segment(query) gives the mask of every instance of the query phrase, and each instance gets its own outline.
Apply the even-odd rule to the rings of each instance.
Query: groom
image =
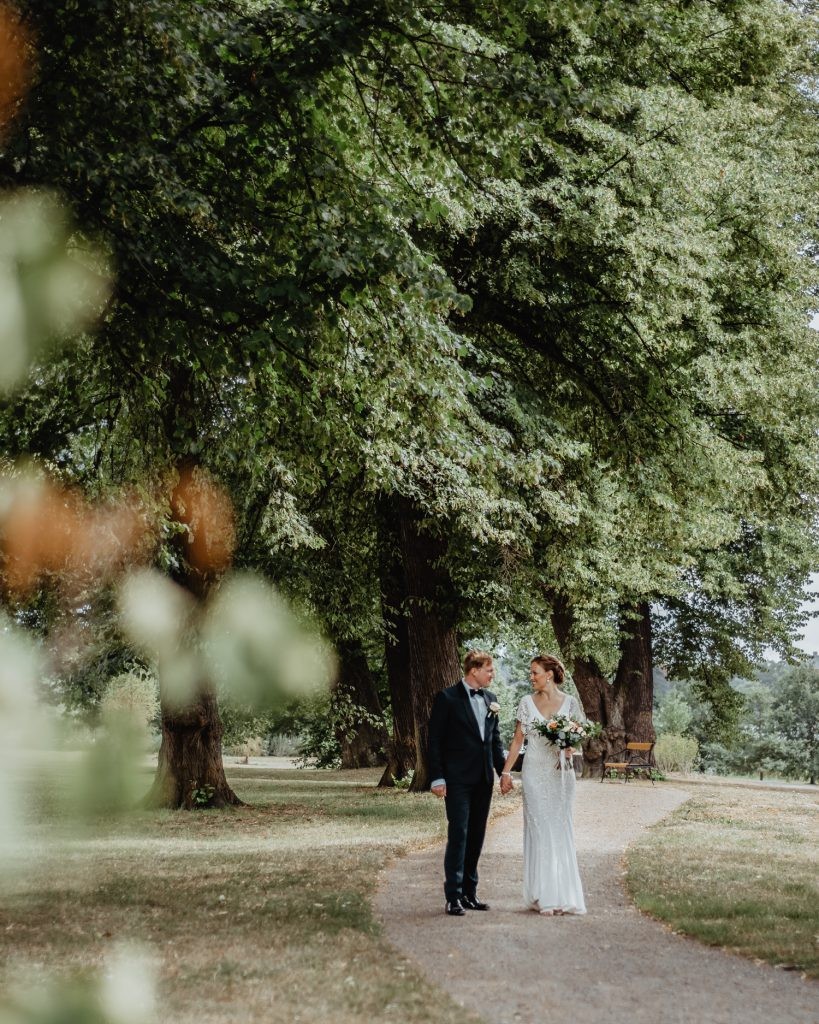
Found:
[[[492,656],[484,651],[471,651],[466,655],[462,680],[438,693],[433,704],[429,728],[429,762],[432,792],[445,800],[448,825],[448,837],[444,861],[446,913],[452,916],[463,916],[466,909],[489,911],[489,906],[477,898],[477,865],[484,839],[493,786],[493,767],[500,777],[505,759],[499,731],[498,714],[499,708],[492,693],[485,689],[495,675]]]

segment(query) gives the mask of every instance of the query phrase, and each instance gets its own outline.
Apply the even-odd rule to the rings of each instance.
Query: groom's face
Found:
[[[484,665],[472,669],[470,673],[471,680],[479,687],[483,688],[487,687],[493,679],[494,673],[494,666],[492,661],[488,661]]]

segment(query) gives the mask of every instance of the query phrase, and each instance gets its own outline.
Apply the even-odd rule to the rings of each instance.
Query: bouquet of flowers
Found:
[[[602,731],[602,724],[584,720],[579,720],[563,715],[557,715],[545,720],[536,721],[532,723],[532,728],[558,747],[560,754],[556,766],[560,770],[572,768],[571,760],[567,761],[564,757],[563,751],[569,748],[579,747],[583,741],[599,735]]]
[[[585,720],[577,720],[565,715],[559,715],[546,720],[532,722],[532,728],[562,750],[572,747],[579,747],[583,741],[600,735],[602,731],[602,724]]]

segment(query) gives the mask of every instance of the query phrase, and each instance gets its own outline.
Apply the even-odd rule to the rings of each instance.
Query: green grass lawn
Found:
[[[402,957],[384,945],[368,902],[380,870],[391,857],[444,836],[444,809],[435,797],[375,789],[379,772],[295,772],[236,767],[228,770],[232,785],[249,806],[230,811],[142,812],[80,837],[56,823],[37,826],[49,854],[37,871],[2,900],[0,923],[0,987],[33,964],[64,972],[98,966],[114,942],[131,939],[147,944],[159,957],[163,1013],[176,1021],[302,1023],[329,1018],[336,1024],[403,1020],[447,1024],[475,1019],[423,981]]]
[[[743,954],[819,977],[819,799],[808,794],[716,787],[697,788],[695,797],[653,828],[629,850],[627,858],[627,885],[638,906],[678,931]]]

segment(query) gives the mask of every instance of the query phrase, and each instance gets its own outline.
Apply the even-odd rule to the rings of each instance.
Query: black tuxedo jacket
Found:
[[[459,682],[439,692],[434,699],[429,726],[429,767],[431,780],[444,778],[447,783],[474,784],[482,781],[493,782],[493,767],[499,776],[505,761],[500,735],[498,717],[487,713],[483,740],[473,711],[470,705],[471,700],[484,700],[487,706],[496,699],[490,691],[483,690],[478,698],[468,696],[463,682]]]

